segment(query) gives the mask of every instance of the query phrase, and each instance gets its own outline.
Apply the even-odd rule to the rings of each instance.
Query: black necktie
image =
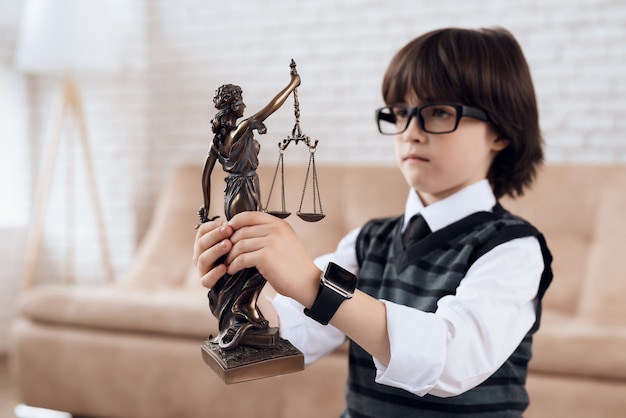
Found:
[[[427,235],[431,233],[431,231],[423,216],[419,214],[412,217],[409,222],[402,236],[404,247],[408,247],[411,243],[419,241]]]

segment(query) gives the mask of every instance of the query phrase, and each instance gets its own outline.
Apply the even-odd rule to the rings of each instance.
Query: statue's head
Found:
[[[213,100],[215,108],[219,110],[225,110],[230,107],[234,104],[242,101],[242,90],[239,86],[231,84],[226,84],[219,87],[216,91]]]

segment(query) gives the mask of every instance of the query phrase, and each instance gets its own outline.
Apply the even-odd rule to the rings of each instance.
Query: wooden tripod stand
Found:
[[[27,239],[26,256],[26,264],[22,284],[23,289],[33,286],[43,231],[45,213],[59,148],[62,128],[65,116],[72,113],[78,125],[81,148],[86,168],[89,193],[94,213],[105,277],[108,283],[113,281],[114,277],[105,228],[97,187],[92,156],[89,144],[88,135],[82,104],[77,86],[71,79],[66,79],[64,83],[60,97],[53,120],[51,134],[47,141],[42,168],[41,168],[36,192],[33,203],[33,214]]]

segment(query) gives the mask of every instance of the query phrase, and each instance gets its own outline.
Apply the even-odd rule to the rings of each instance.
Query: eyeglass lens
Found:
[[[430,133],[446,133],[454,131],[458,123],[458,109],[454,106],[442,104],[434,104],[416,108],[398,105],[385,107],[379,111],[378,120],[379,130],[384,134],[399,134],[407,129],[413,116],[418,117],[421,129]]]

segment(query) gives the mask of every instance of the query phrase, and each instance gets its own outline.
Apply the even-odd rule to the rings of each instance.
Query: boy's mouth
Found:
[[[404,161],[408,161],[410,162],[414,161],[419,162],[427,162],[430,160],[417,154],[412,153],[405,156]]]

